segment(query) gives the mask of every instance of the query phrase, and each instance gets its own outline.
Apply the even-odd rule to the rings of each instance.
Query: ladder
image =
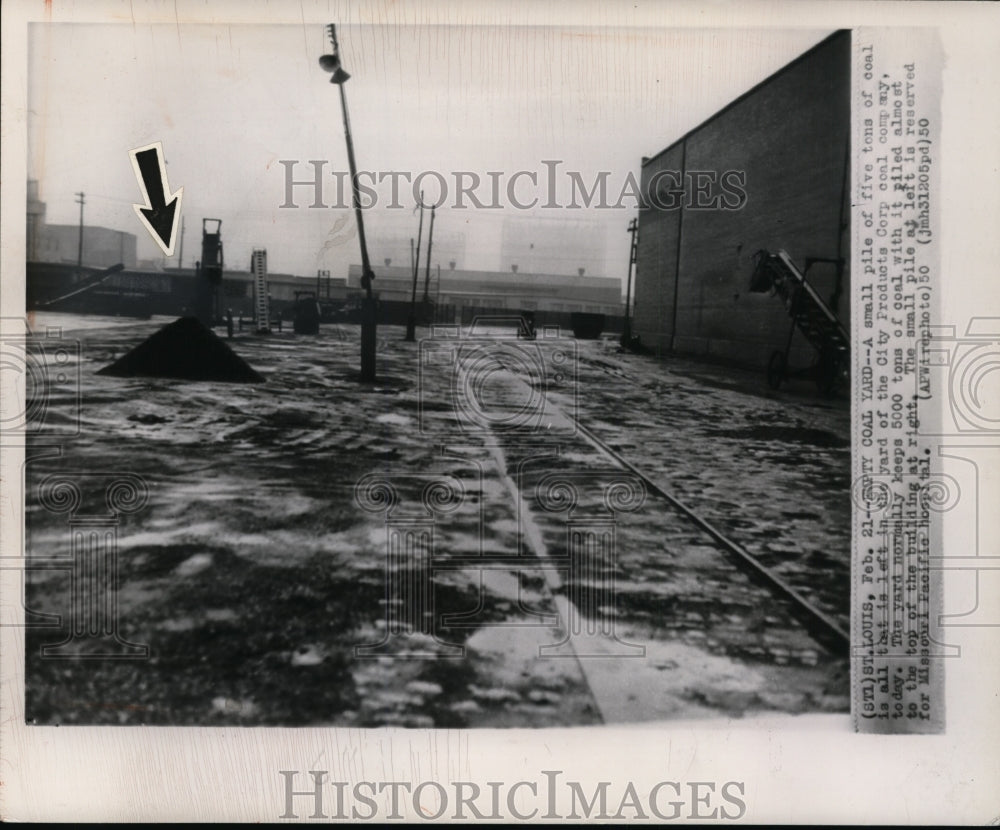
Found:
[[[265,249],[254,249],[252,254],[251,269],[254,287],[254,315],[256,333],[266,333],[270,331],[270,323],[267,276],[267,257]]]
[[[755,256],[755,267],[749,291],[758,293],[771,292],[782,300],[792,321],[785,350],[773,352],[768,367],[768,383],[777,389],[788,374],[787,360],[793,334],[798,329],[818,354],[818,363],[806,371],[812,374],[823,391],[832,392],[839,381],[847,378],[850,364],[850,335],[837,316],[822,299],[785,250],[780,250],[776,255],[762,249]]]

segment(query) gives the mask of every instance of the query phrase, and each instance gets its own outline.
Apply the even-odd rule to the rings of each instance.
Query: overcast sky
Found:
[[[311,275],[323,267],[340,276],[361,257],[346,210],[309,208],[311,188],[295,188],[296,209],[278,209],[285,199],[285,160],[298,160],[296,179],[312,178],[311,159],[326,159],[325,203],[336,202],[334,171],[348,170],[338,96],[317,59],[330,48],[323,26],[120,25],[32,24],[29,30],[29,176],[39,180],[49,223],[77,223],[76,191],[86,192],[86,223],[137,233],[140,258],[160,255],[130,206],[140,198],[128,151],[159,140],[164,145],[170,189],[184,187],[185,265],[197,258],[202,217],[221,218],[227,266],[246,269],[252,247],[267,247],[270,270]],[[338,26],[343,64],[352,77],[346,86],[359,170],[441,172],[448,180],[454,204],[454,171],[476,172],[484,181],[477,193],[490,203],[488,171],[502,171],[501,210],[439,209],[436,228],[466,234],[466,267],[498,269],[502,219],[513,215],[555,219],[560,210],[517,211],[507,200],[506,181],[518,170],[534,171],[541,179],[537,190],[523,177],[516,190],[519,199],[544,198],[545,160],[560,160],[561,188],[569,171],[578,171],[586,183],[606,170],[612,202],[631,171],[638,178],[641,156],[653,154],[830,33],[817,30],[701,30],[462,26],[368,26]],[[636,211],[631,201],[621,210],[567,210],[566,218],[590,220],[607,241],[606,275],[625,278],[628,244],[625,227]],[[366,211],[373,262],[380,263],[379,234],[416,235],[411,188],[401,180],[399,208]],[[388,180],[380,189],[383,206],[390,195]],[[429,178],[424,189],[437,191]]]

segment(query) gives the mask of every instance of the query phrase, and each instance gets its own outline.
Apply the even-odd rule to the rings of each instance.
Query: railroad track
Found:
[[[837,621],[818,608],[790,584],[771,569],[765,566],[742,546],[728,537],[706,519],[697,513],[674,494],[614,450],[578,420],[574,419],[580,434],[615,463],[642,480],[649,491],[667,502],[681,514],[707,534],[732,557],[755,577],[799,612],[796,616],[822,645],[835,653],[846,652],[850,642],[850,636]]]
[[[548,405],[559,409],[561,415],[574,423],[580,435],[594,448],[619,468],[641,479],[651,494],[665,502],[681,516],[709,536],[734,564],[788,606],[793,615],[817,642],[833,655],[846,656],[850,646],[850,635],[842,625],[772,569],[764,565],[751,553],[680,499],[667,484],[655,478],[622,456],[576,417],[567,414],[550,399]],[[610,374],[644,388],[648,385],[622,371],[606,369],[604,361],[591,361]],[[498,357],[498,363],[512,375],[527,383],[511,366]]]

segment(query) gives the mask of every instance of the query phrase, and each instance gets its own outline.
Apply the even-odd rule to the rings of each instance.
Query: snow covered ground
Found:
[[[81,424],[58,457],[40,457],[26,465],[28,554],[63,558],[64,566],[29,572],[26,604],[35,613],[62,614],[63,628],[27,628],[27,720],[45,724],[310,725],[445,727],[536,727],[787,713],[847,712],[848,660],[817,642],[788,605],[751,577],[715,542],[577,429],[583,426],[661,488],[667,489],[847,628],[850,537],[848,402],[821,398],[805,383],[771,392],[760,375],[675,359],[667,361],[621,353],[614,341],[512,340],[499,330],[403,342],[403,328],[380,328],[377,384],[358,384],[359,329],[325,325],[318,336],[239,334],[229,344],[268,380],[251,386],[95,375],[166,322],[38,314],[34,330],[53,324],[81,343],[79,413],[73,391],[53,391],[46,416],[55,424]],[[107,486],[124,475],[140,477],[149,494],[144,507],[117,515],[117,608],[100,610],[124,640],[149,647],[145,659],[84,659],[98,647],[85,631],[71,639],[71,659],[41,656],[43,646],[66,640],[81,607],[79,591],[102,577],[67,566],[80,517],[108,517]],[[73,513],[55,511],[38,494],[54,474],[77,481],[83,500]]]

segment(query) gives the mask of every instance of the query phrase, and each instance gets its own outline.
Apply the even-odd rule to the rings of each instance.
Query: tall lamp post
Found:
[[[360,197],[359,184],[344,85],[350,76],[341,66],[335,24],[329,24],[327,30],[331,41],[332,53],[320,57],[320,67],[331,74],[330,82],[339,88],[349,166],[352,184],[352,198],[357,222],[362,262],[361,286],[366,291],[362,303],[361,344],[361,362],[360,381],[373,382],[376,377],[376,314],[375,301],[372,291],[372,282],[375,276],[370,264],[366,241]]]

